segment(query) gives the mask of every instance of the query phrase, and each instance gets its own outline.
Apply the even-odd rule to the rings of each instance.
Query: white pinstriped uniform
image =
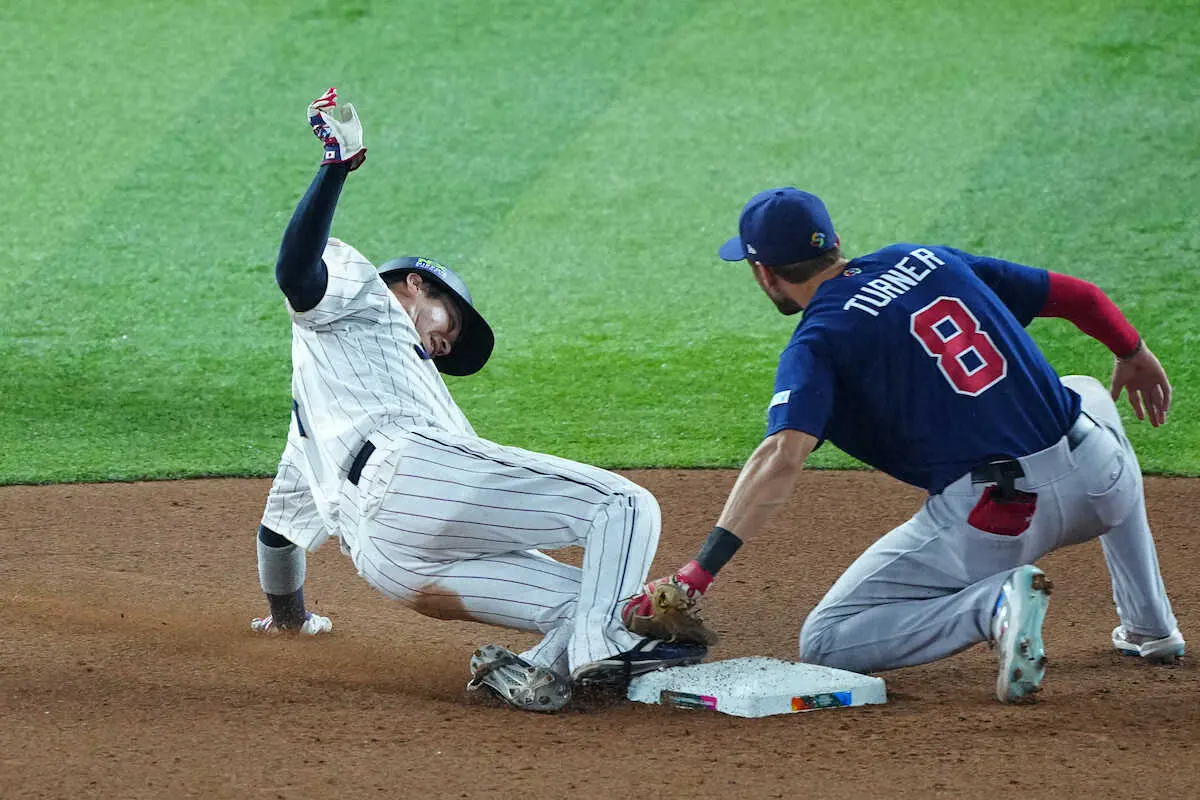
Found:
[[[656,501],[646,490],[620,476],[599,468],[481,440],[456,404],[432,361],[418,357],[419,337],[409,317],[366,258],[350,246],[330,238],[323,256],[329,275],[326,293],[315,309],[292,314],[293,396],[298,406],[261,522],[306,550],[316,550],[329,536],[337,536],[361,575],[381,592],[430,616],[473,620],[547,634],[524,658],[560,672],[631,649],[640,640],[625,629],[616,613],[616,602],[641,590],[656,547],[661,523]],[[583,569],[561,564],[539,551],[576,545],[585,547]],[[351,463],[368,438],[376,447],[355,487],[347,478]]]

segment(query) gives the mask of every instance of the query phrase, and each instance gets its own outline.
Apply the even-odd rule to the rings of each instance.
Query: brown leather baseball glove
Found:
[[[627,628],[635,634],[665,641],[692,642],[707,645],[714,645],[719,637],[699,616],[696,602],[702,593],[679,579],[677,574],[647,584],[642,592],[630,599],[622,609],[622,618]]]

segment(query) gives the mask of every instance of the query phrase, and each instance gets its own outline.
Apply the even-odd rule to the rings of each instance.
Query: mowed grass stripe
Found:
[[[91,214],[48,230],[38,254],[70,279],[64,291],[40,264],[1,330],[0,353],[12,367],[0,381],[9,409],[0,419],[0,482],[271,472],[287,415],[287,322],[269,272],[279,234],[313,169],[314,147],[299,116],[311,93],[335,82],[363,109],[372,156],[345,196],[334,232],[378,259],[402,252],[435,255],[462,269],[501,336],[495,360],[479,377],[453,381],[452,387],[483,436],[607,465],[737,465],[759,438],[776,355],[795,321],[776,317],[743,269],[718,263],[712,250],[731,230],[744,197],[767,184],[797,182],[826,196],[851,254],[900,238],[936,239],[1036,261],[1046,238],[1077,230],[1068,218],[1093,216],[1101,232],[1122,208],[1094,208],[1078,199],[1111,179],[1099,158],[1092,173],[1059,154],[1055,104],[1088,121],[1066,138],[1072,150],[1101,152],[1111,134],[1150,175],[1169,176],[1180,157],[1195,169],[1194,128],[1177,99],[1193,93],[1196,38],[1183,3],[1123,10],[1112,2],[1048,9],[1028,2],[984,11],[969,3],[876,5],[686,3],[578,5],[513,2],[483,19],[474,3],[463,0],[423,8],[414,3],[310,2],[254,17],[228,41],[258,43],[187,77],[199,87],[190,105],[171,104],[179,77],[160,60],[129,70],[160,84],[144,90],[138,117],[163,121],[155,145],[132,146],[140,127],[111,135],[142,157],[97,179],[48,190]],[[1158,198],[1149,198],[1167,238],[1184,242],[1139,278],[1146,291],[1130,314],[1180,316],[1173,271],[1194,269],[1196,232]],[[1153,434],[1141,449],[1146,464],[1172,471],[1196,452],[1190,441]],[[1104,360],[1083,338],[1041,322],[1050,332],[1056,365],[1078,356],[1086,368]],[[1138,105],[1169,146],[1156,154],[1135,137]],[[1055,170],[1065,190],[1035,214],[1025,206]],[[1174,184],[1177,208],[1195,207],[1195,181],[1183,168]],[[1142,259],[1116,236],[1108,263],[1134,265]],[[1147,50],[1121,37],[1123,24],[1148,25]],[[81,135],[76,143],[75,163],[88,163],[92,145]],[[824,448],[817,463],[847,463]],[[185,15],[196,38],[207,28]],[[1100,110],[1116,102],[1119,122]]]
[[[259,51],[289,10],[285,4],[257,4],[253,10],[228,3],[149,9],[140,5],[49,3],[9,10],[21,19],[25,92],[36,93],[43,137],[29,140],[31,157],[14,163],[22,181],[1,203],[12,204],[10,218],[22,220],[21,235],[0,268],[13,283],[15,300],[0,324],[0,355],[8,367],[0,377],[6,412],[0,418],[0,480],[7,482],[73,480],[169,473],[171,464],[194,459],[197,450],[216,453],[229,473],[245,471],[244,444],[225,440],[231,398],[254,383],[234,376],[229,363],[189,361],[185,345],[205,328],[202,302],[171,268],[190,244],[170,237],[171,225],[190,189],[187,177],[205,169],[205,164],[184,159],[171,143],[189,130],[222,140],[223,124],[239,101],[236,92],[220,92],[246,57]],[[165,191],[154,191],[147,176],[168,168],[181,177]],[[187,372],[198,372],[204,387],[187,393],[171,390]],[[146,319],[163,318],[164,324],[141,336]],[[186,445],[179,434],[194,427],[202,433]],[[210,211],[206,216],[218,231],[222,222]]]
[[[139,3],[88,3],[75,0],[42,0],[37,3],[11,3],[0,9],[0,26],[9,74],[8,99],[20,113],[10,121],[14,131],[4,192],[0,194],[0,215],[14,225],[0,245],[0,277],[22,290],[52,275],[64,280],[74,273],[62,257],[68,243],[85,250],[89,239],[82,230],[113,186],[142,170],[147,158],[181,124],[201,126],[219,136],[222,104],[198,105],[244,53],[254,50],[289,11],[287,2],[261,2],[250,5],[222,0],[204,3],[175,3],[154,9]]]
[[[1196,340],[1192,281],[1200,264],[1200,222],[1193,213],[1200,199],[1200,115],[1195,104],[1200,48],[1194,25],[1195,3],[1113,6],[1099,27],[1068,49],[1073,55],[1069,68],[1045,86],[1036,103],[1015,119],[1014,132],[971,175],[972,189],[935,222],[935,235],[945,238],[983,221],[972,235],[970,247],[1093,280],[1111,294],[1159,355],[1177,388],[1170,424],[1157,430],[1135,421],[1124,398],[1119,405],[1144,468],[1156,472],[1200,473],[1200,398],[1200,370],[1190,352]],[[1037,321],[1031,329],[1061,373],[1087,373],[1107,382],[1113,364],[1109,351],[1063,321]]]
[[[38,336],[12,337],[5,344],[18,367],[0,385],[14,403],[4,422],[15,444],[0,458],[1,479],[19,481],[270,472],[277,458],[288,411],[288,325],[269,267],[286,219],[314,169],[320,151],[303,128],[303,103],[331,81],[363,108],[372,158],[347,195],[334,230],[376,258],[414,250],[453,260],[502,215],[494,210],[539,172],[541,164],[652,49],[657,38],[693,11],[690,3],[663,4],[650,16],[631,1],[596,14],[591,47],[579,45],[587,24],[567,9],[515,3],[511,20],[472,26],[473,3],[442,4],[427,16],[414,6],[397,6],[395,17],[366,8],[311,4],[273,32],[270,45],[247,53],[209,93],[179,115],[172,133],[144,152],[139,170],[96,199],[91,217],[72,240],[62,242],[55,259],[79,267],[71,276],[72,314],[45,315],[64,300],[59,287],[47,281],[29,287],[25,314],[43,327]],[[212,109],[225,112],[216,131],[189,122]],[[314,42],[354,41],[354,48],[314,48]]]
[[[906,238],[922,239],[971,188],[972,175],[1008,138],[1021,136],[1020,120],[1076,58],[1061,42],[1084,40],[1095,23],[1065,10],[1041,15],[1037,29],[1025,31],[1032,4],[997,11],[963,4],[952,13],[849,3],[832,16],[813,4],[755,6],[727,3],[696,17],[591,125],[529,192],[484,252],[495,271],[533,251],[552,252],[531,295],[523,282],[500,287],[498,327],[505,332],[493,366],[476,385],[488,401],[475,416],[478,428],[498,438],[605,464],[736,466],[762,434],[776,358],[796,321],[777,316],[744,267],[724,264],[715,258],[715,246],[734,231],[742,201],[761,187],[793,183],[824,195],[851,254]],[[825,447],[813,461],[819,465],[846,465],[849,459]],[[577,424],[575,408],[590,417],[590,424]]]

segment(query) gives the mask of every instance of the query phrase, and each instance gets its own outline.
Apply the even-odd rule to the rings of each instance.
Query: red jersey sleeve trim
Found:
[[[1141,339],[1137,331],[1113,302],[1099,287],[1087,281],[1067,275],[1050,272],[1048,293],[1046,303],[1037,316],[1062,318],[1072,322],[1084,333],[1098,340],[1119,357],[1129,356],[1137,350]]]

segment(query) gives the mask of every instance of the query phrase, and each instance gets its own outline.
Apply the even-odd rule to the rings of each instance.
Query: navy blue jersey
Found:
[[[948,247],[896,244],[851,261],[841,274],[820,284],[780,359],[774,395],[768,410],[768,434],[792,428],[831,442],[849,454],[905,482],[936,493],[980,463],[993,458],[1021,456],[1044,449],[1062,437],[1079,414],[1080,397],[1064,386],[1024,328],[1044,306],[1050,282],[1046,271],[973,255]]]

